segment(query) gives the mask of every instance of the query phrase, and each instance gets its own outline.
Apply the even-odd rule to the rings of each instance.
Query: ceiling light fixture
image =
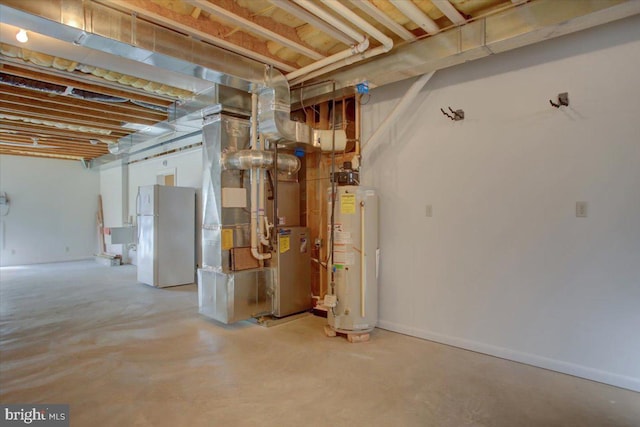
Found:
[[[16,35],[16,40],[22,43],[26,43],[28,40],[28,36],[26,30],[22,29],[20,29],[18,33]]]
[[[89,139],[90,144],[93,145],[97,145],[99,142],[99,140],[95,139]]]

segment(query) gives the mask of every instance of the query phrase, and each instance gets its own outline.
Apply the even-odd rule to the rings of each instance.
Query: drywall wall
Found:
[[[112,226],[120,226],[125,225],[123,221],[129,221],[136,222],[136,202],[138,187],[162,183],[164,175],[170,174],[174,175],[174,186],[193,187],[197,189],[197,196],[196,223],[198,227],[195,241],[200,242],[200,234],[201,214],[200,197],[202,182],[202,147],[193,148],[123,165],[109,165],[103,166],[100,172],[101,188],[105,213],[105,224]],[[122,245],[109,245],[108,250],[115,253],[123,253]],[[198,265],[200,265],[201,253],[200,247],[198,243],[197,250]],[[135,253],[126,251],[128,256],[135,257]],[[132,264],[136,262],[135,258],[130,260]]]
[[[174,185],[184,187],[192,187],[200,189],[202,185],[202,146],[134,163],[129,165],[129,215],[135,218],[136,212],[136,199],[138,187],[160,183],[159,179],[166,174],[174,174],[175,178]]]
[[[636,82],[640,65],[640,16],[441,71],[432,78],[400,120],[391,126],[380,144],[363,149],[363,183],[380,189],[380,327],[640,391],[640,137],[640,85]],[[363,99],[363,141],[370,137],[411,84],[412,80],[376,89]],[[454,123],[439,111],[448,106],[465,111],[465,119]],[[569,92],[570,106],[555,109],[548,102],[562,92]],[[587,202],[587,217],[576,217],[576,202]]]
[[[128,166],[117,165],[100,170],[100,195],[102,195],[104,223],[105,227],[122,227],[132,220],[127,216],[128,210],[127,202],[128,200],[128,182],[127,178]],[[111,240],[109,234],[105,238],[107,252],[122,255],[125,251],[122,244],[111,244]],[[126,253],[123,262],[127,262]]]
[[[98,250],[96,214],[98,209],[99,174],[83,168],[79,161],[56,160],[14,156],[0,155],[0,191],[6,192],[10,201],[8,214],[0,217],[0,265],[6,266],[75,260],[92,257]]]

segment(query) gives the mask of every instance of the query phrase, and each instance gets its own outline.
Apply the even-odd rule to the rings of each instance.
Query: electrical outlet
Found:
[[[576,203],[576,217],[587,217],[587,209],[588,207],[587,202],[581,201],[577,202]]]
[[[337,303],[337,296],[332,294],[326,294],[324,300],[324,305],[327,307],[331,308],[336,307]]]
[[[432,205],[426,205],[425,208],[425,216],[428,217],[432,217]]]

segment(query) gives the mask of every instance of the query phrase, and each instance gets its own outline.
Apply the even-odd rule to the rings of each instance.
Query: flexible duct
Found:
[[[241,151],[223,153],[221,160],[222,164],[225,169],[240,170],[250,170],[254,168],[265,169],[272,168],[274,163],[274,153],[271,151],[247,150],[239,150]],[[296,173],[300,168],[301,164],[299,159],[293,155],[278,153],[277,167],[279,171],[290,173]]]

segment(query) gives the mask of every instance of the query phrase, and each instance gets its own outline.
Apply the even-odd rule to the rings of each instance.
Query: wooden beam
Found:
[[[318,128],[321,129],[325,130],[329,129],[329,102],[327,101],[322,103],[319,106],[320,115],[318,124]]]
[[[103,125],[111,124],[119,127],[124,123],[135,123],[143,125],[155,125],[159,120],[144,118],[137,115],[127,115],[118,113],[114,113],[107,109],[99,110],[50,102],[43,100],[36,102],[20,97],[9,95],[3,97],[4,106],[9,109],[13,108],[17,111],[26,112],[28,111],[39,112],[46,115],[48,111],[51,117],[59,117],[64,120],[67,117],[74,117],[74,119],[90,119],[91,122]],[[37,108],[32,106],[37,104]]]
[[[119,97],[126,99],[134,100],[154,105],[166,107],[172,104],[174,101],[165,97],[143,94],[133,88],[121,89],[114,89],[106,82],[97,80],[103,80],[97,78],[91,79],[82,73],[76,72],[70,77],[64,77],[59,74],[63,73],[53,69],[38,69],[37,71],[27,66],[4,63],[0,63],[0,71],[12,75],[31,79],[43,82],[61,85],[75,88],[105,95]],[[124,86],[118,84],[119,88]]]
[[[0,104],[0,112],[11,115],[49,121],[78,126],[87,126],[104,130],[109,130],[116,131],[122,129],[119,121],[110,119],[101,119],[83,116],[69,116],[69,114],[63,111],[56,111],[43,108],[24,106],[4,102],[3,104]]]
[[[88,142],[70,141],[58,138],[44,137],[38,137],[38,143],[42,145],[47,145],[54,146],[71,150],[81,150],[85,152],[99,155],[108,153],[107,145],[103,143],[93,145]],[[17,143],[31,145],[33,141],[32,137],[22,136],[18,136],[6,134],[0,134],[0,142]]]
[[[94,138],[95,139],[115,140],[135,132],[132,130],[121,130],[116,132],[112,131],[109,135],[104,135],[88,132],[83,132],[66,129],[62,129],[41,124],[29,123],[14,120],[0,119],[0,128],[14,131],[31,136],[49,135],[66,138],[70,140],[80,140],[82,141]],[[0,133],[1,136],[5,133]]]
[[[120,9],[136,13],[140,16],[167,27],[231,51],[274,66],[287,72],[297,69],[296,64],[286,61],[270,52],[266,41],[243,32],[234,33],[228,36],[224,35],[231,33],[234,27],[210,20],[201,13],[197,19],[187,14],[182,14],[157,4],[149,0],[119,0],[112,3]]]
[[[59,158],[79,160],[84,157],[80,155],[72,155],[60,152],[60,150],[50,149],[30,149],[27,147],[23,149],[23,148],[0,145],[0,154],[4,154],[26,156],[40,157]]]
[[[90,110],[99,111],[104,111],[107,109],[113,113],[127,115],[133,115],[151,120],[160,121],[166,120],[168,116],[167,113],[136,105],[130,102],[122,103],[113,103],[96,100],[86,100],[70,96],[46,93],[26,88],[16,87],[5,85],[0,82],[0,95],[20,97],[26,100],[44,103],[49,103],[75,106]]]

